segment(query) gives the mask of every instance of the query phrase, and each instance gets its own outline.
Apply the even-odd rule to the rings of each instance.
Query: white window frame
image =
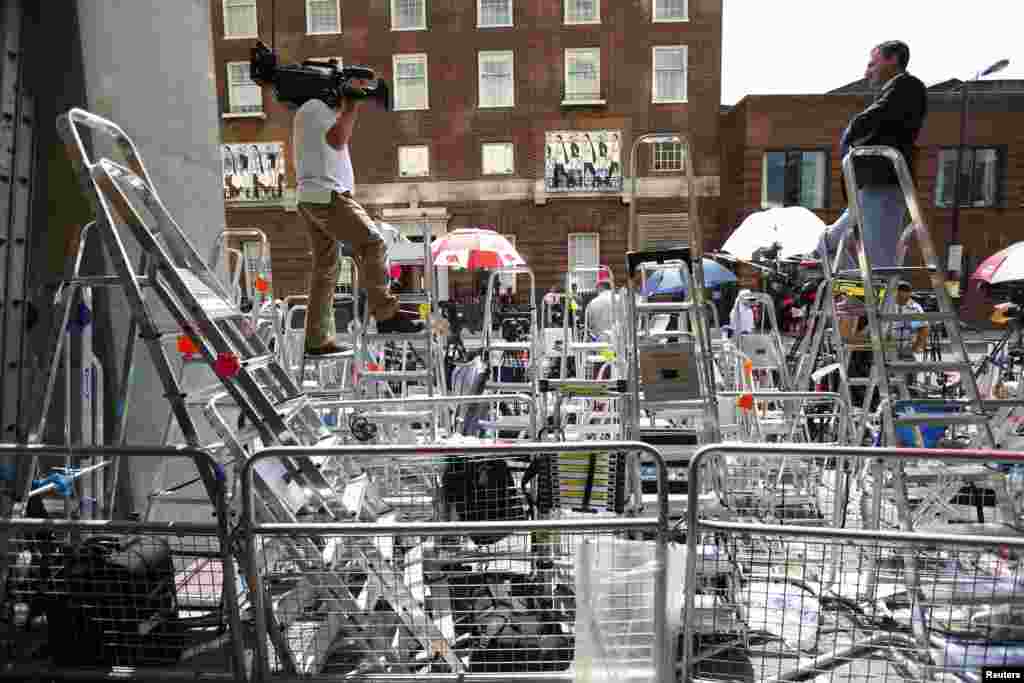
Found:
[[[232,80],[232,66],[242,65],[247,67],[251,64],[247,61],[233,61],[225,63],[225,88],[227,99],[227,111],[225,114],[233,116],[260,116],[264,114],[264,108],[262,93],[262,88],[251,79],[251,73],[249,83],[235,84]],[[250,84],[260,92],[260,107],[258,111],[235,111],[233,86],[240,85],[243,87],[250,87]]]
[[[517,287],[518,275],[515,273],[509,273],[507,274],[499,274],[498,280],[499,294],[501,293],[501,290],[510,289],[510,293],[514,296],[517,292]],[[502,236],[507,239],[514,248],[516,247],[516,235],[508,234],[503,234]]]
[[[688,99],[688,46],[684,45],[672,45],[668,46],[652,46],[652,103],[662,104],[675,103],[686,103]],[[672,98],[659,96],[657,84],[657,56],[659,51],[676,51],[682,49],[683,79],[682,78],[683,87],[682,98]]]
[[[663,173],[680,172],[685,170],[686,151],[685,146],[682,142],[655,143],[651,145],[651,158],[650,171],[657,173]],[[660,145],[672,145],[679,150],[679,166],[672,168],[658,168],[657,163],[659,158],[658,151]]]
[[[666,23],[689,22],[689,0],[684,0],[684,7],[683,16],[680,18],[669,18],[659,17],[658,6],[659,0],[652,0],[652,21],[655,23]]]
[[[397,4],[398,0],[390,0],[391,20],[391,31],[410,31],[427,30],[427,4],[428,0],[417,0],[420,4],[420,15],[418,25],[413,27],[396,27],[396,18],[398,17]]]
[[[259,37],[258,21],[258,7],[257,0],[223,0],[222,3],[223,16],[222,14],[223,24],[224,39],[250,39]],[[230,35],[228,32],[227,18],[229,5],[251,5],[255,16],[254,29],[253,33],[240,35]]]
[[[954,177],[950,183],[949,196],[945,196],[942,190],[946,180],[946,160],[951,157],[954,168],[964,173],[962,166],[969,163],[967,186],[961,188],[962,196],[961,208],[998,208],[1003,206],[1004,199],[1002,187],[1008,172],[1005,158],[1006,150],[998,145],[970,145],[965,148],[964,162],[958,161],[959,151],[958,147],[940,147],[937,156],[937,169],[935,177],[935,208],[952,209],[955,205],[956,179],[954,170]],[[977,171],[977,154],[982,151],[995,153],[994,168],[991,175],[992,201],[986,201],[984,197],[972,199]]]
[[[509,23],[505,24],[482,24],[482,8],[483,0],[477,0],[477,28],[499,28],[514,27],[514,0],[507,0],[509,8]]]
[[[592,267],[596,269],[600,264],[600,232],[575,232],[568,235],[567,252],[567,270],[571,273],[575,267]],[[595,249],[594,263],[576,263],[577,240],[582,237],[590,237],[594,239]],[[569,284],[568,290],[571,294],[571,284],[575,281],[580,292],[596,289],[598,273],[597,270],[575,274]]]
[[[428,61],[426,53],[409,53],[405,54],[396,54],[393,56],[394,111],[410,111],[429,110],[429,70]],[[422,106],[400,106],[399,96],[400,88],[399,89],[398,67],[401,62],[421,61],[423,65],[424,81],[424,101]]]
[[[335,4],[336,19],[335,30],[323,31],[312,31],[312,13],[310,7],[312,2],[317,1],[322,2],[326,0],[305,0],[306,35],[336,35],[341,33],[340,0],[334,0]]]
[[[564,102],[568,104],[581,103],[603,103],[602,92],[601,47],[588,47],[586,48],[566,48],[564,51]],[[597,92],[590,97],[575,97],[575,93],[571,93],[569,88],[570,80],[570,56],[582,55],[584,53],[596,54]]]
[[[515,106],[515,76],[514,53],[511,49],[501,51],[478,51],[478,108],[509,108]],[[484,76],[483,67],[485,60],[492,59],[496,61],[499,57],[507,60],[509,67],[509,80],[510,90],[508,101],[496,104],[486,104],[481,100],[484,92],[483,81]]]
[[[429,145],[421,144],[414,144],[410,145],[398,145],[398,172],[399,178],[422,178],[430,176],[430,149]],[[421,174],[404,173],[402,168],[403,150],[421,149],[426,151],[426,172]]]
[[[593,0],[595,4],[595,18],[588,20],[570,20],[570,4],[576,0],[563,0],[563,19],[565,25],[595,25],[601,23],[601,0]]]
[[[785,147],[777,149],[771,148],[762,152],[761,178],[761,209],[780,208],[786,206],[802,206],[811,210],[828,209],[830,201],[829,194],[829,172],[830,156],[827,150],[812,148]],[[790,153],[809,154],[822,155],[822,163],[816,166],[815,182],[821,192],[817,195],[820,200],[820,206],[807,206],[799,202],[795,204],[786,204],[787,193],[784,178],[783,183],[783,197],[781,202],[770,200],[768,194],[768,154],[782,154],[784,158],[783,170],[785,169],[786,159]]]
[[[515,173],[515,147],[513,142],[485,142],[481,144],[481,175],[511,175]],[[497,147],[500,146],[509,149],[509,156],[511,161],[509,170],[495,171],[488,171],[486,162],[487,158],[487,147]]]

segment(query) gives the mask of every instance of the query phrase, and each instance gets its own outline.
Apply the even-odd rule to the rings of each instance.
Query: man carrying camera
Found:
[[[296,112],[293,127],[293,141],[297,180],[298,210],[309,232],[313,255],[313,265],[305,330],[307,355],[322,355],[343,351],[337,343],[333,305],[333,295],[338,276],[337,240],[350,243],[362,287],[366,289],[369,312],[375,319],[380,333],[413,332],[419,329],[399,308],[399,299],[390,292],[386,264],[386,245],[367,212],[353,197],[354,177],[349,148],[361,102],[358,96],[370,86],[367,79],[353,79],[347,96],[338,98],[337,106],[333,108],[320,99],[309,99]]]

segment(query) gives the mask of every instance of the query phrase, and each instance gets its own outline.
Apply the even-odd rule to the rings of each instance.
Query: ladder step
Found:
[[[533,385],[529,383],[500,382],[490,381],[485,384],[486,388],[499,390],[503,389],[513,391],[532,391]],[[499,396],[495,396],[495,400],[501,400]]]
[[[984,424],[990,419],[986,416],[970,413],[952,413],[948,414],[911,415],[894,418],[894,423],[898,425],[916,425],[939,424],[962,424],[966,425],[977,424]]]
[[[417,304],[426,303],[430,303],[430,297],[428,293],[424,292],[404,292],[398,294],[399,301],[402,303]]]
[[[309,404],[310,399],[305,393],[286,400],[280,403],[275,405],[275,409],[278,414],[286,417],[293,415]]]
[[[430,379],[430,373],[425,371],[366,371],[361,374],[362,379],[374,381],[425,381]]]
[[[266,368],[278,360],[276,355],[272,353],[241,360],[241,366],[250,371]]]
[[[646,302],[636,304],[636,310],[639,312],[679,312],[691,310],[694,305],[690,303],[672,302]]]
[[[927,312],[925,313],[880,313],[879,318],[883,321],[931,321],[938,322],[959,320],[955,313],[937,312]]]
[[[488,344],[489,350],[531,350],[533,345],[529,342],[517,342],[493,341]]]
[[[368,341],[375,341],[408,342],[429,340],[430,334],[430,330],[425,328],[420,332],[387,334],[381,333],[366,333],[363,337]]]
[[[941,361],[929,362],[907,361],[889,361],[885,364],[890,371],[924,371],[945,370],[962,371],[971,369],[970,363],[963,361]]]
[[[871,268],[871,276],[882,278],[904,275],[911,275],[916,273],[931,274],[937,272],[937,268],[926,266],[904,266],[900,267]],[[846,279],[863,280],[863,275],[860,269],[841,270],[835,274],[837,278]]]
[[[82,276],[70,279],[67,284],[73,284],[81,286],[122,286],[125,282],[119,275],[108,275],[106,276]],[[150,278],[144,275],[137,275],[135,279],[141,287],[146,287],[152,285]]]

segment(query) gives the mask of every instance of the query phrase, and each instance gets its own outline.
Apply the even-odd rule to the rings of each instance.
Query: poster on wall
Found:
[[[282,198],[285,179],[284,144],[280,142],[266,143],[223,144],[222,148],[223,170],[223,191],[225,200],[242,201],[262,201]]]
[[[623,188],[622,168],[620,163],[621,135],[620,131],[598,130],[594,131],[548,131],[545,137],[545,187],[547,192],[591,192],[598,191],[621,192]]]

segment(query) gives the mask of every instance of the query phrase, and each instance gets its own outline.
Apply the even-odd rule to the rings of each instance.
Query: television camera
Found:
[[[261,85],[272,85],[277,100],[295,108],[312,99],[322,100],[333,109],[342,98],[357,99],[377,99],[386,112],[391,110],[390,90],[385,80],[377,78],[373,69],[363,66],[353,66],[339,67],[336,60],[323,61],[307,60],[299,64],[279,65],[277,54],[261,41],[251,51],[250,71],[252,80]],[[370,86],[363,88],[354,86],[352,82],[358,79],[370,80]]]

